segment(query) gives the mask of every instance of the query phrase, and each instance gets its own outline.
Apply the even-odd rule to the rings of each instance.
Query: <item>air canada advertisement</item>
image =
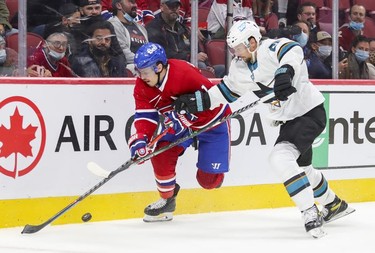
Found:
[[[134,105],[133,84],[121,84],[101,85],[98,81],[97,85],[81,83],[73,85],[13,84],[0,84],[0,199],[5,199],[76,195],[98,182],[99,178],[87,169],[87,164],[92,161],[109,171],[114,170],[130,158],[127,140],[134,131],[133,123]],[[314,166],[325,171],[328,179],[375,177],[375,111],[372,105],[375,98],[375,85],[357,86],[356,89],[338,85],[334,86],[318,86],[325,97],[325,106],[327,113],[327,127],[314,143]],[[278,127],[272,127],[267,119],[268,107],[262,103],[255,107],[231,119],[232,135],[231,165],[223,186],[250,185],[279,182],[269,168],[268,157],[278,133]],[[155,189],[151,163],[148,161],[141,165],[135,165],[120,174],[107,185],[99,190],[96,194],[105,193],[146,191]],[[190,147],[179,160],[177,166],[178,180],[187,188],[195,188],[199,187],[195,180],[197,151]],[[236,110],[254,101],[256,96],[249,94],[230,106]]]

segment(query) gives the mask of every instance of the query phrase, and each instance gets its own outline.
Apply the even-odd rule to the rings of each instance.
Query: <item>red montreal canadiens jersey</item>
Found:
[[[195,93],[197,90],[204,91],[215,85],[202,75],[198,69],[191,64],[183,60],[169,59],[168,62],[167,72],[159,87],[149,87],[141,78],[137,78],[134,90],[134,94],[136,111],[134,121],[135,127],[138,133],[146,134],[150,140],[155,130],[156,130],[159,118],[159,113],[164,114],[172,110],[174,100],[181,95]],[[221,106],[194,115],[198,117],[190,128],[194,130],[200,129],[222,115],[224,111],[229,114],[231,109]]]

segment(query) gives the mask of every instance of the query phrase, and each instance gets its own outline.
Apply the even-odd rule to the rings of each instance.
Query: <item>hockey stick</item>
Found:
[[[252,108],[260,102],[262,103],[271,99],[274,97],[274,92],[267,95],[246,106],[243,107],[222,118],[220,118],[210,123],[210,124],[199,130],[191,133],[191,134],[180,139],[160,149],[153,152],[139,160],[139,163],[147,160],[171,148],[180,144],[185,141],[198,135],[203,132],[204,132],[217,125],[222,123],[231,118],[232,118],[249,109]],[[115,172],[121,168],[121,167],[116,170],[112,171],[106,170],[96,163],[91,160],[87,165],[88,170],[94,174],[100,177],[106,178],[110,176],[110,174]],[[168,132],[168,127],[152,141],[152,146],[159,140]]]
[[[104,170],[104,169],[94,162],[89,162],[87,165],[88,170],[97,176],[105,178],[108,177],[111,172],[111,171]],[[147,149],[151,150],[151,152],[153,151],[154,147],[154,146],[160,139],[166,135],[172,126],[173,125],[169,125],[165,130],[158,135],[153,138],[147,145]]]
[[[111,171],[107,177],[103,179],[98,183],[71,203],[65,207],[42,224],[36,225],[31,225],[27,224],[24,228],[21,233],[29,234],[38,232],[39,231],[51,223],[65,213],[98,189],[119,173],[127,169],[133,165],[146,161],[157,155],[190,139],[208,130],[216,125],[224,122],[231,118],[232,118],[247,110],[248,110],[274,97],[274,93],[271,93],[241,108],[222,118],[219,118],[213,121],[201,129],[193,132],[189,135],[184,137],[145,156],[134,160],[130,159],[123,164],[119,166],[116,170]]]

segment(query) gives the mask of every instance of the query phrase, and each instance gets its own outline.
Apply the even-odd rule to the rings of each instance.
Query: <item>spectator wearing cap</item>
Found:
[[[306,61],[308,69],[309,77],[311,79],[332,79],[332,66],[328,63],[327,58],[331,57],[332,49],[332,39],[331,35],[327,32],[323,31],[319,31],[310,43],[310,51],[307,52],[306,57]],[[347,59],[343,59],[339,64],[339,72],[344,71],[347,66]]]
[[[363,31],[365,23],[366,11],[365,7],[361,5],[354,5],[350,8],[349,13],[349,23],[344,24],[342,27],[340,27],[339,31],[341,35],[339,38],[339,45],[346,51],[351,51],[351,44],[354,38],[359,35],[363,35]]]
[[[17,76],[18,60],[18,55],[16,51],[10,48],[6,48],[6,43],[3,37],[1,35],[0,38],[0,76]]]
[[[348,56],[348,67],[344,71],[340,71],[339,78],[342,79],[369,79],[369,69],[366,63],[369,57],[369,43],[368,38],[362,35],[359,35],[354,38]]]
[[[127,61],[127,68],[132,71],[135,76],[136,73],[134,67],[134,56],[136,51],[143,45],[148,42],[148,38],[147,31],[144,27],[139,24],[134,20],[137,16],[137,5],[134,0],[113,0],[112,3],[113,17],[107,20],[112,23],[118,41]]]
[[[89,39],[87,39],[82,51],[72,59],[72,68],[76,74],[82,77],[127,77],[126,66],[126,60],[123,53],[119,54],[115,52],[112,43],[116,38],[113,31],[113,27],[109,21],[104,21],[100,22],[97,22],[91,25],[88,31]]]
[[[88,39],[90,39],[90,35],[87,32],[94,23],[100,22],[104,22],[105,20],[101,14],[102,11],[101,0],[80,0],[81,23],[81,26],[79,39],[77,39],[78,48],[78,52],[82,51],[83,43]],[[113,49],[112,53],[119,54],[123,54],[122,50],[116,37],[111,39],[111,45]],[[111,23],[109,23],[112,34],[115,34],[114,29]]]
[[[29,76],[34,77],[72,77],[76,74],[71,70],[70,65],[65,55],[68,44],[68,39],[65,33],[58,32],[52,34],[48,36],[43,44],[36,48],[32,55],[29,56],[27,62],[28,68],[28,72]]]

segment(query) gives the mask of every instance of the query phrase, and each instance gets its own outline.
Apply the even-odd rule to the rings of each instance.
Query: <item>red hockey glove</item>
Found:
[[[149,152],[147,145],[148,141],[147,140],[147,136],[143,134],[140,134],[136,133],[129,138],[128,144],[130,149],[131,157],[132,159],[136,159],[138,157],[142,157],[146,156]]]

